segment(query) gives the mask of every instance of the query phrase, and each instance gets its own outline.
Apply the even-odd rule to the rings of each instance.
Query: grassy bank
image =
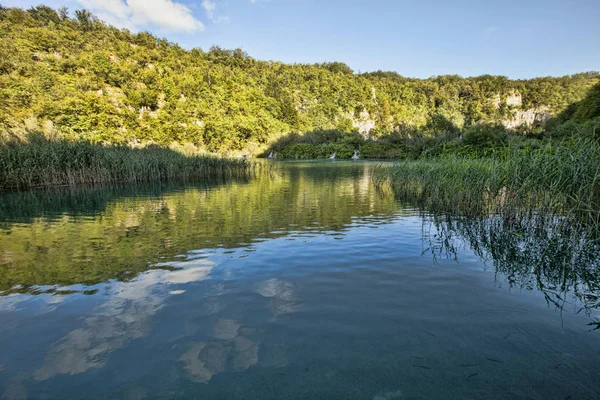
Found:
[[[41,186],[133,182],[161,181],[179,179],[198,179],[218,176],[223,177],[248,175],[253,169],[259,168],[258,164],[242,159],[232,159],[206,155],[186,155],[178,151],[159,147],[132,148],[125,146],[105,146],[83,141],[51,140],[39,136],[26,142],[15,141],[0,143],[0,191],[23,190]]]
[[[600,231],[600,145],[597,139],[580,137],[558,141],[549,141],[533,146],[510,146],[501,150],[493,156],[479,157],[460,155],[444,155],[439,157],[402,162],[389,171],[380,171],[377,178],[379,184],[390,183],[398,195],[419,199],[427,209],[457,212],[472,215],[518,211],[553,213],[573,218],[584,225]]]

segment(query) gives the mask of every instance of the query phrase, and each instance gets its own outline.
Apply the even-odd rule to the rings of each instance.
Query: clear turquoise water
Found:
[[[478,220],[432,214],[409,203],[399,204],[389,192],[375,189],[370,179],[374,164],[363,162],[308,162],[283,164],[279,175],[243,181],[177,186],[145,186],[3,195],[0,203],[0,399],[34,399],[379,399],[589,399],[600,398],[600,346],[597,249],[582,241],[573,244],[547,226],[507,225],[494,217]]]

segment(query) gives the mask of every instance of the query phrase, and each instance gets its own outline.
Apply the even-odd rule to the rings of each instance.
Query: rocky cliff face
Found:
[[[553,116],[549,111],[547,107],[538,107],[525,110],[518,110],[514,112],[514,116],[510,119],[504,120],[503,125],[510,129],[513,129],[522,126],[530,127],[539,125],[544,126],[547,121]]]
[[[529,127],[543,125],[553,116],[547,106],[543,106],[522,110],[523,101],[522,96],[519,92],[513,92],[506,96],[505,104],[513,109],[513,116],[502,121],[503,125],[510,129],[512,129],[523,126]]]
[[[376,121],[373,120],[369,112],[365,110],[363,110],[358,117],[354,116],[351,117],[352,124],[354,128],[358,130],[361,135],[366,138],[369,135],[370,131],[376,127]]]
[[[533,108],[523,109],[523,96],[518,91],[513,91],[506,94],[498,93],[490,98],[489,100],[498,111],[502,107],[508,107],[509,111],[509,116],[495,120],[509,129],[514,129],[522,127],[544,126],[547,121],[554,116],[549,106],[540,106]],[[342,118],[351,121],[352,127],[358,131],[363,137],[367,138],[373,129],[382,128],[380,118],[364,109],[358,114],[350,111],[343,113]],[[389,118],[386,128],[398,128],[393,125],[393,118]],[[373,104],[377,104],[378,98],[373,88],[372,100]],[[460,112],[458,117],[460,118]]]

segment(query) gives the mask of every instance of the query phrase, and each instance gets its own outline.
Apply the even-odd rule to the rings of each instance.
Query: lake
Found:
[[[600,252],[595,244],[563,230],[559,220],[540,217],[509,221],[497,215],[480,218],[438,214],[419,208],[417,199],[398,201],[389,189],[375,187],[370,176],[379,163],[334,161],[278,163],[276,171],[253,179],[181,184],[128,185],[124,187],[60,189],[0,195],[0,399],[374,399],[600,399]]]

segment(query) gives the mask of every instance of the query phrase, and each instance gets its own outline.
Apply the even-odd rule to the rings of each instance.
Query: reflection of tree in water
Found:
[[[548,303],[561,309],[572,301],[578,308],[575,312],[584,312],[594,319],[594,310],[600,309],[600,246],[585,234],[568,223],[566,219],[553,216],[512,214],[508,216],[497,215],[479,218],[472,218],[449,216],[438,216],[424,218],[423,239],[435,257],[440,256],[458,260],[459,250],[466,244],[483,260],[492,262],[497,276],[502,276],[512,286],[542,291]],[[599,320],[590,324],[594,330],[600,328]]]
[[[36,286],[51,285],[95,284],[111,279],[130,280],[153,265],[191,250],[220,247],[233,248],[250,246],[255,240],[281,237],[292,231],[308,231],[319,232],[344,229],[366,217],[391,214],[399,208],[391,193],[382,193],[369,183],[372,166],[358,163],[332,167],[307,164],[291,167],[280,176],[260,176],[248,181],[234,181],[212,185],[151,187],[137,192],[131,188],[107,193],[98,190],[63,193],[52,201],[46,201],[47,193],[31,193],[27,195],[0,198],[0,296],[16,292],[36,293]]]

